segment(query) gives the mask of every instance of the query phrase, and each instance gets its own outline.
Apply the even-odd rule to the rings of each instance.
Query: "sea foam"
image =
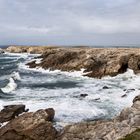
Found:
[[[6,93],[10,93],[12,91],[16,89],[17,85],[12,77],[11,79],[10,77],[9,82],[4,88],[1,88],[2,92]]]

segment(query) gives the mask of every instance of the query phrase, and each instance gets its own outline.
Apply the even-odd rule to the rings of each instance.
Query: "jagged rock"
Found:
[[[23,104],[19,105],[12,105],[4,106],[4,110],[3,108],[0,112],[0,123],[6,122],[12,120],[13,119],[20,114],[24,112],[27,112],[29,110],[25,110],[25,105],[21,105]]]
[[[54,115],[54,111],[51,107],[50,109],[43,110],[43,109],[37,111],[33,113],[33,112],[28,113],[24,113],[24,114],[12,120],[7,124],[0,129],[0,139],[3,140],[54,140],[56,136],[57,132],[50,121],[51,120],[53,119]]]
[[[127,108],[122,110],[122,111],[119,116],[111,120],[101,121],[86,122],[80,123],[75,124],[71,125],[65,127],[58,136],[57,140],[97,140],[117,140],[124,137],[128,134],[132,133],[134,131],[138,128],[140,128],[140,100],[139,98],[140,96],[139,96],[135,98],[132,107]]]
[[[139,73],[140,71],[140,49],[138,48],[129,48],[131,49],[125,48],[121,49],[113,48],[109,49],[105,48],[106,49],[100,48],[53,48],[49,49],[49,48],[39,57],[43,59],[42,60],[40,64],[35,64],[34,67],[41,67],[45,69],[48,69],[53,70],[58,69],[64,71],[73,71],[78,70],[85,69],[83,75],[86,76],[100,78],[107,75],[114,76],[118,74],[126,72],[128,68],[132,69],[135,73]],[[28,65],[32,67],[32,63],[28,63]]]

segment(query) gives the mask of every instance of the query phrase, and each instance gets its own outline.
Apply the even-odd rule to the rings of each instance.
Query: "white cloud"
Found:
[[[79,24],[81,28],[81,30],[85,31],[85,32],[106,34],[110,33],[108,34],[117,33],[140,33],[140,20],[136,20],[138,21],[132,19],[128,20],[130,19],[123,19],[125,20],[121,19],[122,20],[114,19],[100,18],[96,17],[98,18],[92,18],[87,19],[87,18],[80,20]]]
[[[33,40],[34,36],[45,38],[44,43],[46,39],[47,40],[51,40],[50,37],[55,39],[53,40],[59,44],[59,40],[55,38],[59,38],[60,36],[71,41],[76,42],[73,38],[79,36],[80,39],[83,40],[83,35],[87,36],[88,38],[92,38],[93,34],[97,38],[102,37],[102,40],[98,40],[98,42],[102,41],[106,42],[106,38],[101,35],[110,36],[111,33],[114,37],[118,35],[122,36],[127,33],[128,35],[135,34],[139,37],[140,33],[140,0],[90,0],[57,0],[49,1],[51,0],[40,0],[42,1],[34,0],[0,0],[0,25],[2,36],[0,33],[0,40],[4,40],[3,37],[14,37],[16,43],[19,39],[24,41],[29,40]],[[89,42],[85,40],[85,44]],[[123,42],[126,43],[126,38]],[[94,43],[94,41],[90,41]]]

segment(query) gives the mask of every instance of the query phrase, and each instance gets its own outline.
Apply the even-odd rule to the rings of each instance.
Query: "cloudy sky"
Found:
[[[140,45],[140,0],[0,0],[0,44],[34,45],[96,45]]]

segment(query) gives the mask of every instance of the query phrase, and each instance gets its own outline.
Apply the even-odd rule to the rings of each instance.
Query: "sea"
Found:
[[[36,60],[36,57],[40,54],[30,54],[24,53],[20,54],[12,53],[6,53],[4,54],[0,54],[0,110],[4,105],[19,104],[25,104],[27,109],[28,107],[30,111],[35,111],[41,109],[54,108],[55,112],[55,116],[54,121],[56,125],[62,127],[66,125],[83,121],[87,121],[103,119],[110,119],[114,117],[120,113],[123,108],[130,107],[132,104],[133,98],[140,93],[140,75],[135,75],[132,69],[128,69],[126,73],[118,75],[114,77],[107,76],[101,79],[91,78],[83,76],[83,68],[81,71],[67,72],[61,72],[60,70],[50,71],[49,69],[45,70],[40,68],[31,69],[25,64],[33,60]],[[41,59],[37,59],[37,63],[40,63]]]

